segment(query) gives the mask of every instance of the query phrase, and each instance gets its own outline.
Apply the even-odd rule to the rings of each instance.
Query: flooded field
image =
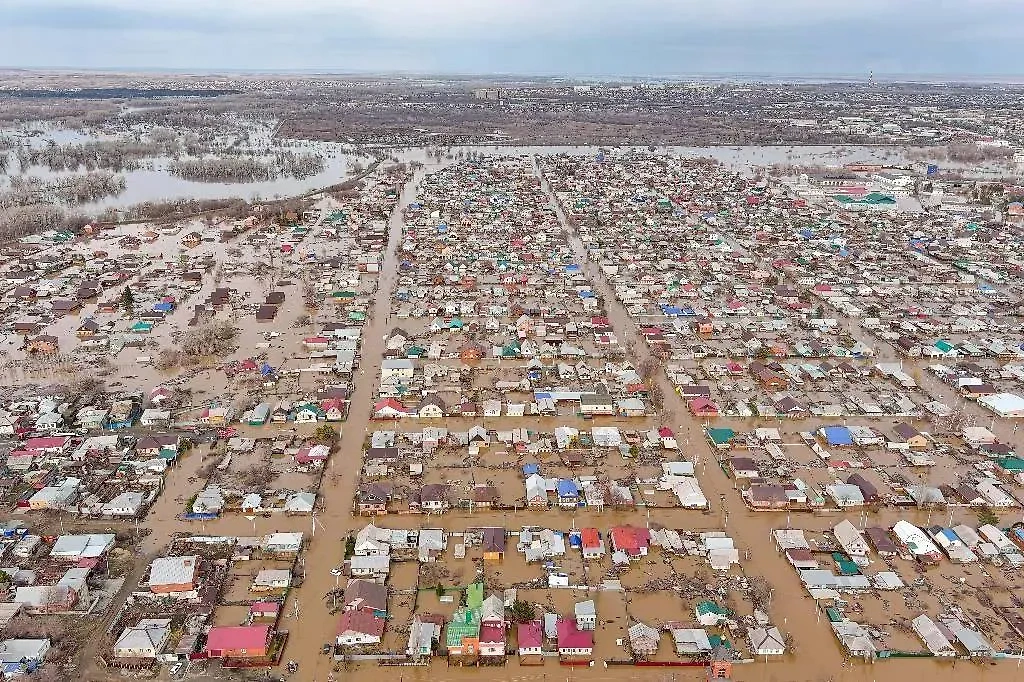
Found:
[[[370,157],[354,155],[344,144],[270,138],[270,129],[256,126],[247,141],[252,149],[284,149],[316,154],[324,158],[324,171],[302,179],[284,177],[273,180],[249,182],[198,182],[173,176],[168,169],[170,159],[163,157],[146,158],[141,168],[119,172],[125,179],[125,189],[117,195],[80,206],[82,211],[99,213],[108,208],[121,208],[145,202],[156,202],[180,199],[217,199],[240,198],[248,201],[277,199],[292,196],[339,183],[347,178],[353,161],[366,166]],[[658,153],[688,157],[710,157],[739,172],[750,173],[757,167],[778,164],[839,166],[850,162],[904,164],[911,162],[902,148],[887,146],[790,146],[694,147],[664,146],[657,149]],[[96,141],[120,139],[119,135],[83,132],[56,127],[30,128],[0,131],[35,149],[49,145],[80,144]],[[599,148],[474,145],[446,148],[443,153],[450,156],[478,153],[522,156],[563,153],[593,156],[600,152]],[[38,177],[46,181],[70,175],[73,171],[52,171],[45,166],[33,165],[20,170],[15,163],[8,173]],[[382,149],[401,161],[431,162],[431,158],[425,149],[397,150]],[[7,184],[6,178],[0,175],[0,190]]]
[[[283,177],[272,180],[240,182],[202,182],[177,177],[168,170],[172,159],[158,156],[142,160],[140,168],[117,172],[125,179],[125,190],[101,200],[80,205],[82,212],[98,214],[109,208],[120,208],[147,202],[158,202],[182,199],[225,199],[236,198],[252,201],[286,198],[340,183],[347,179],[353,162],[358,162],[365,167],[373,159],[353,154],[341,143],[311,142],[302,140],[270,139],[270,128],[256,127],[247,139],[247,143],[253,150],[253,158],[260,159],[270,158],[263,151],[287,150],[320,156],[325,161],[323,170],[306,178]],[[0,135],[9,135],[14,141],[23,143],[35,150],[50,145],[73,145],[124,139],[122,135],[87,134],[66,129],[50,127],[43,129],[0,130]],[[31,165],[21,168],[14,162],[5,174],[0,176],[0,191],[7,187],[9,176],[20,175],[36,177],[49,182],[79,171],[55,171],[43,165]]]

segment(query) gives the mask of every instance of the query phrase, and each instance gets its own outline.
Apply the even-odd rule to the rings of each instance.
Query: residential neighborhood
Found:
[[[1017,223],[988,204],[958,211],[932,210],[922,188],[942,181],[902,168],[746,175],[709,160],[652,151],[619,149],[543,155],[474,153],[416,168],[369,170],[358,193],[324,196],[296,216],[255,214],[229,224],[198,221],[143,232],[124,224],[54,247],[36,239],[8,245],[8,385],[0,398],[6,518],[2,540],[5,674],[29,674],[40,665],[75,664],[88,641],[100,675],[169,674],[178,679],[253,669],[326,680],[347,670],[403,665],[548,670],[626,666],[698,667],[743,679],[822,650],[858,666],[916,657],[994,661],[1021,651],[1024,625],[1015,595],[1024,558],[1024,451],[1017,433],[1024,385]]]

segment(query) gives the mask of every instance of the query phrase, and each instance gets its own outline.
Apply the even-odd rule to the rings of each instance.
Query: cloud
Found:
[[[1009,28],[1024,23],[1024,2],[1017,0],[695,0],[259,0],[0,0],[0,66],[144,67],[230,69],[305,69],[547,73],[552,74],[662,75],[706,72],[863,73],[872,68],[921,73],[1006,73],[1024,61],[1024,45]]]

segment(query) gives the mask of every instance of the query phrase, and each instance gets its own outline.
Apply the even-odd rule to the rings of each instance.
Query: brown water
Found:
[[[794,632],[797,651],[780,659],[737,666],[733,674],[736,680],[873,680],[926,675],[941,680],[958,678],[965,673],[979,679],[1006,679],[1017,670],[1012,662],[993,667],[956,663],[922,660],[888,661],[871,665],[847,664],[830,630],[820,619],[793,570],[771,543],[770,531],[787,523],[783,515],[750,513],[741,503],[732,483],[716,465],[705,445],[700,423],[690,418],[664,377],[659,377],[666,399],[666,409],[680,417],[674,427],[679,441],[692,443],[690,455],[698,454],[703,463],[697,474],[713,509],[710,515],[678,509],[652,510],[650,520],[675,528],[708,529],[725,526],[742,552],[751,551],[743,565],[747,575],[766,577],[775,590],[770,615],[783,632]],[[318,652],[322,643],[332,640],[335,622],[321,596],[337,583],[327,569],[342,562],[341,537],[364,526],[368,520],[351,516],[350,508],[361,454],[362,436],[369,430],[370,402],[379,367],[390,293],[396,281],[395,249],[402,227],[397,209],[391,218],[390,235],[373,321],[366,327],[362,373],[356,378],[352,412],[345,426],[346,435],[321,491],[327,507],[318,517],[318,530],[306,553],[307,579],[303,589],[296,591],[285,611],[291,615],[297,602],[300,616],[285,618],[282,625],[293,633],[286,657],[300,662],[299,680],[326,680],[333,664]],[[384,675],[417,680],[459,680],[485,676],[517,681],[578,678],[598,681],[631,679],[704,679],[703,670],[676,669],[671,672],[625,668],[563,669],[550,660],[544,668],[521,668],[513,656],[504,668],[480,670],[451,668],[441,658],[425,668],[380,669],[368,663],[339,674],[359,679],[374,679]],[[560,527],[569,525],[564,515],[521,511],[512,513],[451,513],[425,521],[419,516],[389,515],[377,523],[387,527],[441,527],[458,530],[468,526],[501,522],[511,528],[531,524]],[[616,619],[597,632],[597,661],[618,655],[614,639],[624,634],[625,614],[620,595],[599,593],[599,616]],[[603,297],[614,328],[624,342],[636,340],[635,348],[644,349],[633,324],[594,265],[584,265]],[[650,599],[641,594],[632,597],[629,613],[651,620],[691,620],[678,598]],[[502,565],[486,568],[486,576],[505,584],[540,577],[539,568],[526,565],[510,546]],[[581,508],[575,514],[575,524],[604,528],[621,523],[645,523],[644,511],[599,513]],[[793,524],[811,530],[827,530],[842,517],[838,514],[794,515]],[[537,591],[536,598],[566,613],[579,594],[568,590]],[[470,582],[474,572],[472,549],[464,563],[445,559],[455,584]],[[906,513],[884,512],[870,523],[891,523],[901,517],[924,525],[927,513],[911,510]],[[559,560],[573,577],[591,583],[581,563],[569,557]],[[392,598],[393,625],[406,623],[412,611]],[[412,589],[413,576],[397,569],[390,583],[396,589]],[[423,597],[418,610],[444,612],[454,607],[437,603],[436,598]],[[656,560],[648,569],[634,569],[623,579],[626,584],[641,584],[644,578],[633,573],[659,572]],[[391,650],[404,648],[402,639],[386,635],[385,644]],[[904,578],[913,579],[913,567],[904,563],[899,569]],[[971,520],[967,510],[954,514],[953,523]],[[573,236],[572,244],[583,264],[583,245]],[[413,198],[407,186],[399,206]],[[727,514],[718,500],[724,499]]]
[[[203,463],[203,447],[186,455],[168,475],[166,489],[146,520],[153,533],[145,541],[144,552],[158,551],[179,531],[237,536],[301,530],[311,536],[304,558],[307,577],[302,587],[291,592],[280,626],[291,633],[284,659],[298,661],[301,670],[290,679],[325,682],[334,665],[319,649],[334,639],[336,619],[323,595],[343,582],[329,572],[343,561],[343,537],[365,526],[369,519],[354,517],[351,511],[365,435],[374,428],[395,429],[395,425],[370,425],[371,408],[398,269],[397,250],[403,230],[401,208],[413,200],[419,175],[406,185],[389,221],[389,237],[371,316],[362,333],[361,368],[352,379],[351,409],[340,444],[329,464],[320,492],[324,507],[313,521],[307,517],[256,518],[255,524],[242,516],[228,516],[203,524],[185,524],[174,517],[183,510],[183,502],[203,485],[194,480]],[[672,528],[705,530],[725,527],[740,550],[745,574],[766,577],[774,589],[769,616],[782,631],[794,633],[796,653],[774,660],[735,667],[736,680],[886,680],[909,676],[951,680],[967,675],[977,679],[1004,680],[1020,672],[1012,662],[991,666],[920,659],[846,665],[838,644],[800,584],[795,571],[775,549],[769,533],[787,523],[786,515],[750,513],[706,446],[700,422],[693,420],[663,374],[658,374],[673,428],[687,458],[699,457],[698,477],[712,508],[710,514],[679,509],[652,509],[648,519]],[[517,681],[578,678],[599,681],[632,679],[704,679],[703,669],[652,670],[628,667],[606,668],[599,661],[622,656],[614,641],[624,635],[628,616],[652,621],[692,620],[692,604],[685,595],[639,591],[634,594],[598,593],[599,618],[611,621],[597,631],[596,666],[588,669],[564,669],[551,660],[542,668],[521,668],[513,656],[504,668],[452,669],[440,658],[427,667],[383,670],[369,663],[335,675],[367,680],[385,675],[419,681],[477,679],[481,676]],[[557,512],[454,512],[441,516],[388,515],[377,524],[388,527],[440,527],[456,530],[489,524],[560,527],[593,525],[603,529],[623,523],[643,524],[648,521],[646,510],[597,512],[582,507],[573,516]],[[557,212],[574,250],[605,303],[607,315],[624,346],[646,351],[632,321],[594,264],[586,262],[584,246]],[[668,579],[675,573],[709,572],[691,558],[660,562],[658,549],[652,549],[653,558],[625,573],[624,584],[638,588],[651,578]],[[299,296],[289,293],[287,306],[272,327],[282,333],[269,352],[286,367],[306,330],[290,330],[290,321],[299,311]],[[503,585],[541,577],[539,566],[526,564],[510,543],[503,564],[486,568],[485,577]],[[942,604],[945,574],[967,577],[969,585],[981,585],[980,567],[964,570],[945,565],[931,572],[932,594],[921,596],[923,608],[933,614]],[[393,617],[384,641],[387,649],[404,651],[405,640],[390,628],[407,625],[413,608],[393,594],[389,601]],[[582,594],[571,590],[533,590],[528,597],[567,613]],[[460,562],[445,556],[451,584],[464,585],[476,577],[475,548]],[[577,584],[595,584],[602,576],[573,556],[558,560]],[[792,526],[818,531],[830,528],[844,516],[840,513],[792,516]],[[226,389],[223,374],[210,369],[189,381],[208,398]],[[558,418],[535,421],[487,419],[488,428],[534,427],[547,430],[568,421]],[[910,510],[900,513],[888,510],[870,518],[870,524],[890,524],[902,517],[922,525],[928,521],[927,511]],[[415,589],[416,571],[399,563],[388,583],[395,589]],[[237,358],[250,355],[264,328],[247,322]],[[424,593],[416,610],[447,613],[455,607]],[[132,381],[141,387],[161,380],[157,370],[141,366]],[[884,620],[890,611],[865,599],[865,612]],[[184,324],[186,312],[180,308],[170,322],[155,328],[166,334],[172,324]],[[913,565],[899,561],[899,573],[909,582],[915,575]],[[955,510],[952,523],[972,521],[970,510]],[[659,421],[608,421],[630,429]],[[258,289],[263,283],[241,279],[231,285]],[[918,614],[899,604],[890,613],[913,617]],[[241,430],[243,435],[266,435],[271,427]],[[202,300],[213,286],[209,280],[194,300]],[[749,614],[749,606],[735,599],[737,611]],[[223,257],[221,245],[202,245]],[[465,428],[459,420],[449,420],[450,428]],[[912,648],[921,648],[914,638],[903,638]],[[118,373],[128,372],[130,362],[124,362]],[[419,430],[424,424],[415,424],[401,429]]]

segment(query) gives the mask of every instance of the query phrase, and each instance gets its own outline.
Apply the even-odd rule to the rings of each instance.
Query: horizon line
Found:
[[[392,77],[417,78],[497,79],[586,81],[595,83],[620,82],[752,81],[839,83],[914,84],[990,84],[1005,85],[1024,84],[1024,74],[991,74],[903,72],[854,73],[846,72],[806,73],[778,72],[710,72],[667,74],[574,74],[551,72],[496,72],[482,73],[455,71],[374,70],[314,67],[277,69],[269,68],[211,67],[191,68],[128,66],[84,67],[62,66],[20,66],[0,65],[0,72],[62,73],[124,75],[141,74],[188,75],[234,75],[255,76],[262,75]]]

